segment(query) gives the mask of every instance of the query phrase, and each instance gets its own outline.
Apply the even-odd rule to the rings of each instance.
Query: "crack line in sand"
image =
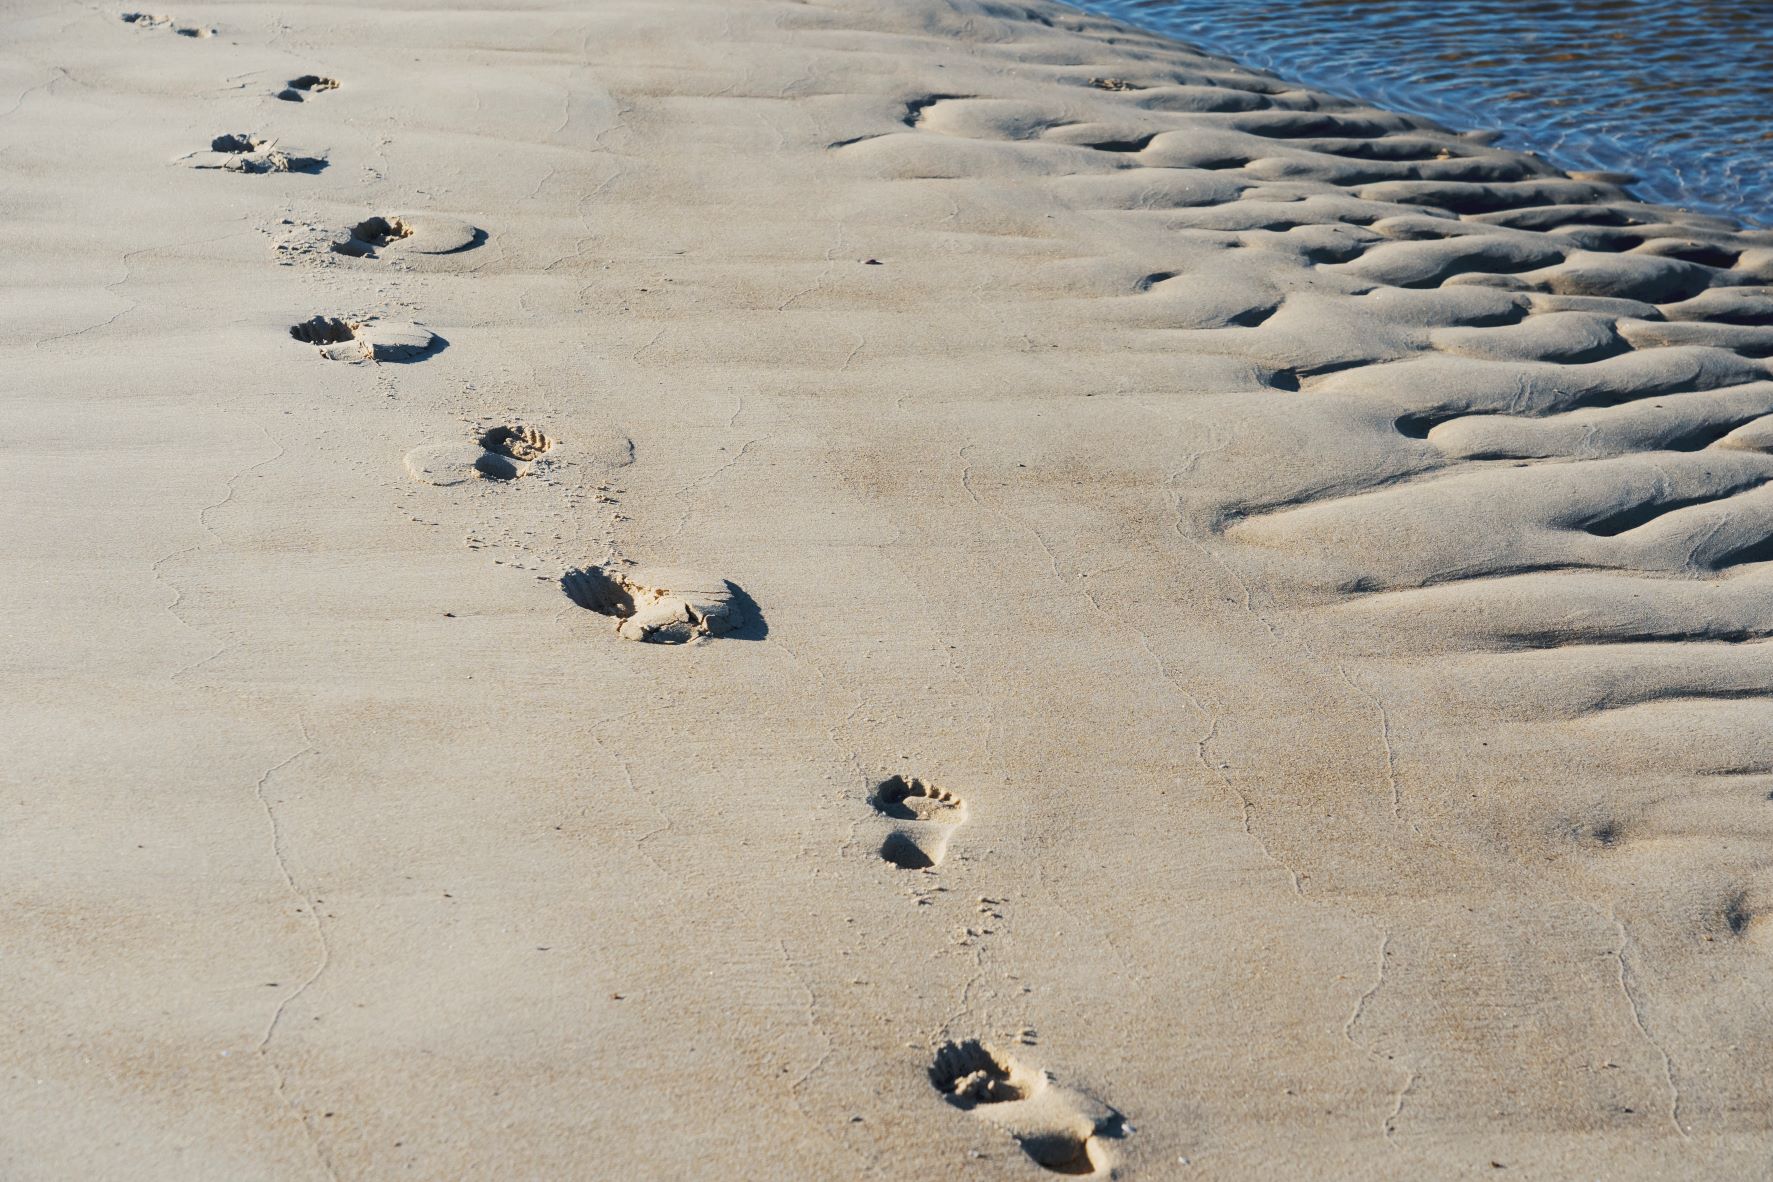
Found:
[[[543,272],[548,272],[570,259],[576,262],[584,257],[587,245],[595,235],[585,214],[585,207],[618,179],[627,174],[628,168],[618,168],[574,202],[574,212],[584,233],[575,240],[573,251],[567,255],[563,255],[541,268]],[[615,108],[608,123],[593,136],[591,154],[603,153],[620,160],[622,156],[604,142],[606,137],[619,130],[626,130],[622,118],[633,110],[632,106],[624,106],[621,100],[605,93]],[[579,299],[583,304],[589,284],[579,288]],[[571,73],[581,72],[585,67],[577,67]],[[571,79],[570,74],[567,83],[570,92]],[[589,30],[584,42],[589,42]]]
[[[1382,746],[1390,795],[1391,814],[1394,822],[1402,823],[1401,808],[1401,787],[1396,767],[1395,752],[1391,734],[1391,725],[1389,713],[1382,700],[1370,690],[1355,681],[1342,663],[1337,663],[1334,668],[1345,684],[1367,699],[1380,716],[1380,738]]]
[[[695,489],[712,483],[742,461],[754,446],[774,440],[775,435],[766,435],[747,440],[736,454],[731,455],[726,461],[700,476],[691,479],[671,495],[683,504],[683,511],[676,525],[670,533],[661,536],[661,542],[674,540],[680,536],[694,514],[694,509],[689,500],[689,494]]]
[[[128,282],[133,277],[133,260],[141,255],[157,251],[174,249],[219,241],[217,236],[212,233],[200,238],[159,243],[125,252],[118,261],[124,272],[119,278],[102,285],[102,290],[114,298],[119,298],[113,290]],[[49,343],[70,339],[108,327],[125,315],[140,307],[140,301],[129,301],[126,306],[102,321],[69,331],[40,338],[33,342],[33,348],[40,349]]]
[[[1233,782],[1224,769],[1212,767],[1205,754],[1207,746],[1217,733],[1218,719],[1214,716],[1208,732],[1197,743],[1197,755],[1204,769],[1215,775],[1240,804],[1244,832],[1257,846],[1264,857],[1287,873],[1298,897],[1305,898],[1300,875],[1296,870],[1272,853],[1266,841],[1254,831],[1252,823],[1254,804]],[[1252,588],[1244,577],[1215,553],[1184,529],[1181,497],[1177,495],[1171,527],[1177,538],[1229,576],[1241,591],[1243,611],[1257,621],[1277,645],[1287,646],[1277,629],[1254,605]],[[1300,641],[1297,648],[1319,665],[1325,662],[1307,645]],[[1178,472],[1167,483],[1171,488],[1184,472]]]
[[[306,743],[303,747],[267,769],[256,781],[253,792],[265,818],[273,858],[288,892],[303,903],[316,941],[319,954],[313,969],[299,985],[279,1000],[255,1049],[274,1077],[277,1098],[299,1123],[316,1162],[328,1177],[336,1181],[337,1175],[324,1148],[306,1116],[288,1093],[288,1078],[270,1054],[270,1045],[288,1008],[316,982],[330,964],[331,951],[317,900],[299,885],[291,870],[285,850],[281,825],[265,791],[268,781],[275,775],[303,756],[317,751],[313,735],[305,718],[297,716]]]
[[[841,219],[836,223],[834,242],[825,250],[824,265],[812,285],[791,295],[778,306],[777,312],[786,311],[801,298],[823,288],[835,269],[835,257],[838,251],[845,247],[846,231],[845,221]]]
[[[680,870],[674,872],[643,846],[647,841],[674,828],[674,821],[661,805],[658,794],[641,789],[634,775],[631,762],[598,733],[603,729],[643,713],[637,709],[596,721],[586,729],[593,745],[620,768],[629,795],[659,818],[660,824],[637,838],[632,845],[637,853],[654,867],[662,881],[681,892],[691,880]],[[828,1143],[856,1156],[856,1150],[813,1119],[800,1102],[797,1090],[808,1081],[833,1053],[833,1041],[820,1025],[817,996],[792,959],[783,940],[773,941],[782,969],[807,998],[803,1011],[807,1032],[824,1046],[820,1053],[796,1079],[787,1082],[788,1099],[807,1122]],[[787,1040],[796,1036],[796,1028],[786,1022],[778,1022],[772,1039],[758,1026],[749,1032],[777,1047],[788,1047]],[[740,1053],[749,1054],[765,1065],[773,1061],[762,1051],[748,1044]],[[732,917],[738,914],[716,894],[708,898]],[[764,1078],[776,1079],[773,1072]],[[731,930],[739,930],[735,920]]]
[[[1387,1064],[1405,1073],[1406,1077],[1391,1112],[1382,1123],[1381,1134],[1387,1145],[1396,1148],[1392,1141],[1396,1121],[1402,1107],[1402,1097],[1415,1082],[1415,1071],[1397,1064],[1387,1056],[1382,1055],[1371,1045],[1354,1037],[1354,1030],[1363,1018],[1366,1007],[1383,987],[1387,970],[1392,932],[1388,926],[1383,932],[1377,959],[1377,972],[1372,982],[1358,998],[1342,1030],[1344,1039],[1376,1063]]]
[[[1616,910],[1610,908],[1608,914],[1618,934],[1620,943],[1614,954],[1618,971],[1618,982],[1631,1014],[1634,1026],[1660,1058],[1669,1092],[1668,1114],[1672,1125],[1683,1141],[1690,1138],[1680,1119],[1680,1094],[1671,1056],[1663,1046],[1650,1032],[1645,1022],[1640,1003],[1631,986],[1631,975],[1626,956],[1631,944],[1630,936],[1624,925],[1617,917]]]
[[[1419,1074],[1410,1069],[1407,1080],[1397,1094],[1393,1108],[1383,1125],[1383,1136],[1389,1144],[1396,1134],[1396,1127],[1408,1095],[1419,1080]]]
[[[861,761],[858,752],[852,748],[846,748],[839,738],[836,730],[828,723],[824,727],[827,740],[842,761],[847,763],[858,780],[868,780],[868,773]],[[831,680],[821,666],[815,661],[802,655],[778,638],[778,645],[794,664],[809,669],[819,682],[821,689],[827,693],[831,692]],[[858,696],[845,721],[850,724],[858,712],[867,707],[868,702]],[[852,841],[857,827],[861,822],[861,818],[853,815],[850,822]]]
[[[591,723],[585,732],[597,748],[620,767],[629,793],[657,816],[659,824],[636,838],[633,843],[634,850],[648,861],[665,881],[676,881],[676,877],[644,847],[647,842],[673,828],[674,821],[658,804],[654,798],[640,789],[627,759],[613,752],[607,742],[599,734],[601,728],[623,722],[636,716],[639,711],[629,711]]]
[[[816,993],[795,964],[783,940],[777,939],[775,944],[783,965],[790,976],[806,995],[805,1016],[811,1031],[824,1046],[817,1058],[796,1077],[788,1083],[787,1094],[791,1103],[810,1129],[816,1130],[827,1143],[838,1146],[846,1152],[870,1165],[874,1164],[845,1140],[833,1135],[828,1122],[815,1119],[801,1101],[800,1090],[833,1056],[836,1049],[830,1036],[825,1033],[818,1016],[819,1005]]]
[[[11,108],[4,112],[0,112],[0,119],[9,117],[19,110],[30,95],[53,84],[57,77],[68,78],[67,71],[61,67],[52,67],[52,75],[20,92]]]
[[[1316,902],[1305,895],[1300,873],[1273,853],[1268,843],[1253,827],[1254,804],[1246,794],[1238,788],[1223,768],[1214,767],[1206,755],[1207,747],[1217,735],[1219,720],[1217,715],[1213,715],[1208,730],[1195,742],[1197,758],[1203,769],[1220,782],[1238,804],[1242,831],[1255,845],[1263,858],[1286,874],[1295,895],[1305,902]]]
[[[1392,932],[1387,928],[1383,935],[1378,953],[1378,972],[1373,982],[1360,996],[1348,1019],[1344,1022],[1343,1037],[1354,1045],[1353,1031],[1363,1014],[1364,1009],[1383,984]]]
[[[638,362],[641,355],[658,343],[668,330],[668,325],[660,328],[649,340],[634,351],[630,357],[630,362]]]
[[[1218,732],[1219,717],[1172,673],[1167,663],[1152,646],[1148,634],[1136,625],[1113,619],[1088,588],[1083,588],[1080,593],[1102,619],[1126,628],[1135,634],[1161,680],[1178,693],[1207,728],[1194,743],[1196,760],[1210,779],[1216,779],[1238,804],[1241,830],[1255,845],[1263,858],[1286,875],[1294,895],[1305,898],[1300,874],[1273,853],[1265,840],[1254,831],[1252,824],[1254,804],[1234,783],[1223,767],[1212,766],[1205,749]],[[971,485],[971,465],[965,460],[970,444],[956,452],[964,464],[960,479],[962,486],[976,506],[1002,520],[1014,520],[1032,535],[1047,557],[1054,578],[1063,581],[1055,552],[1036,528],[1011,517],[1002,510],[985,505]],[[1180,512],[1178,507],[1176,532],[1187,540],[1180,527]],[[1249,588],[1245,586],[1245,608],[1250,611]],[[1270,625],[1270,636],[1276,635]]]
[[[1209,767],[1204,746],[1217,731],[1217,717],[1179,679],[1151,644],[1149,634],[1131,622],[1120,620],[1108,612],[1087,585],[1081,585],[1077,592],[1106,625],[1122,627],[1135,635],[1160,680],[1181,698],[1208,730],[1195,743],[1196,758],[1210,778],[1216,778],[1240,801],[1243,832],[1251,839],[1264,859],[1286,875],[1295,895],[1304,898],[1300,876],[1272,854],[1265,842],[1250,829],[1251,802],[1235,789],[1223,771]],[[959,481],[976,507],[997,520],[1025,531],[1040,547],[1054,582],[1062,586],[1068,581],[1059,564],[1056,552],[1037,527],[1019,516],[985,502],[971,484],[972,468],[966,454],[973,445],[964,445],[956,453],[963,465]],[[1103,931],[1097,934],[1120,963],[1127,977],[1148,995],[1156,997],[1145,975],[1139,972],[1114,939]],[[1064,903],[1064,893],[1048,887],[1044,862],[1037,859],[1034,864],[1035,884],[1055,908],[1088,930]],[[981,972],[986,945],[980,944],[978,952]]]
[[[201,508],[198,514],[199,526],[215,541],[221,541],[220,536],[208,522],[209,514],[224,507],[232,500],[239,480],[251,472],[274,462],[282,457],[287,450],[260,426],[261,435],[278,450],[274,454],[240,469],[226,479],[224,495],[218,500]],[[159,570],[162,565],[182,555],[199,550],[205,543],[199,541],[168,554],[155,562],[152,568],[155,579],[173,588],[175,598],[165,609],[187,630],[203,634],[203,630],[196,628],[175,610],[183,601],[183,589],[170,583]],[[181,667],[168,676],[168,681],[174,683],[197,668],[217,658],[228,649],[229,644],[217,642],[214,651]]]
[[[851,364],[867,344],[866,337],[859,334],[857,342],[847,356],[837,372],[841,374],[848,371]]]

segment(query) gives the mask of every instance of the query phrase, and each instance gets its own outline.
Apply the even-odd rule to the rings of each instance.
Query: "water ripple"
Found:
[[[1566,169],[1628,172],[1642,178],[1632,189],[1638,197],[1762,225],[1773,225],[1773,0],[1224,0],[1081,0],[1080,6],[1163,32],[1214,53],[1329,91],[1456,127],[1497,129],[1509,146],[1538,152]]]

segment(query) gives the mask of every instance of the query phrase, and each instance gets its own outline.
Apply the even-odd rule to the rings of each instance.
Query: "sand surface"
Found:
[[[0,1175],[8,1179],[1032,1179],[1046,1167],[1130,1178],[1749,1178],[1770,1157],[1773,627],[1773,237],[1634,202],[1612,184],[1297,88],[1056,5],[950,0],[620,0],[578,5],[196,4],[131,22],[109,7],[12,0],[0,15],[0,369],[7,410],[3,810],[0,814]]]

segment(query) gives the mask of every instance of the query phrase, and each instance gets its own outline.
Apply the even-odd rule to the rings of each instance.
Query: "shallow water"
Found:
[[[1434,119],[1458,130],[1484,128],[1502,131],[1507,146],[1536,152],[1563,168],[1625,171],[1642,178],[1631,190],[1639,197],[1764,225],[1773,224],[1773,0],[1150,0],[1079,0],[1080,6],[1171,35],[1204,49],[1343,96]]]

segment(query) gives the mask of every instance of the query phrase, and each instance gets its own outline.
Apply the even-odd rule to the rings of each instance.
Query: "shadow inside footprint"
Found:
[[[529,465],[518,463],[508,456],[490,451],[483,451],[474,461],[474,468],[484,477],[499,481],[509,481],[517,479],[526,473]]]
[[[952,824],[959,821],[960,797],[914,777],[895,775],[876,786],[869,801],[882,815],[896,819],[925,821],[937,820]]]
[[[678,569],[634,569],[592,566],[566,572],[561,579],[561,588],[575,604],[616,620],[616,634],[625,639],[660,644],[684,644],[715,635],[757,640],[765,633],[754,601],[727,580]]]
[[[894,830],[883,840],[879,853],[884,860],[901,869],[932,869],[936,864],[930,854],[924,850],[911,835]]]
[[[1090,1141],[1063,1133],[1046,1135],[1034,1134],[1018,1137],[1018,1142],[1026,1154],[1043,1168],[1055,1173],[1076,1176],[1087,1176],[1095,1174],[1099,1167],[1090,1155]]]
[[[472,465],[483,477],[500,481],[514,480],[529,473],[537,460],[553,447],[553,441],[538,429],[520,424],[496,426],[481,433],[477,441],[482,450]]]
[[[303,102],[308,95],[338,88],[340,84],[335,79],[309,74],[290,80],[285,88],[277,93],[276,97],[284,101]]]
[[[553,447],[553,440],[536,428],[520,424],[496,426],[484,432],[479,439],[480,445],[488,451],[519,461],[534,461]]]
[[[316,316],[308,320],[291,326],[289,331],[292,338],[303,343],[317,345],[339,344],[356,339],[352,325],[337,317]]]
[[[329,360],[405,363],[423,359],[447,347],[447,340],[419,325],[371,320],[361,322],[349,321],[339,317],[315,316],[289,327],[289,337],[302,343],[317,346],[322,356]]]
[[[1053,1085],[1043,1071],[1035,1071],[975,1039],[943,1044],[929,1070],[930,1082],[950,1103],[963,1110],[973,1112],[1008,1131],[1031,1159],[1050,1172],[1073,1176],[1096,1176],[1109,1168],[1100,1138],[1120,1136],[1126,1130],[1121,1115],[1080,1094]]]
[[[351,236],[355,239],[377,248],[384,247],[395,241],[410,237],[414,232],[414,228],[398,217],[387,218],[375,216],[352,227]]]
[[[213,137],[207,153],[197,153],[184,159],[193,167],[204,169],[217,169],[248,174],[280,173],[317,173],[325,169],[328,163],[324,157],[293,154],[277,147],[274,140],[249,133],[229,133]]]
[[[398,245],[400,252],[421,255],[447,255],[469,250],[483,243],[488,238],[485,231],[457,219],[432,215],[386,216],[377,215],[352,226],[331,245],[334,252],[356,258],[377,258],[382,250]]]
[[[1000,1056],[975,1038],[958,1043],[948,1042],[939,1051],[929,1070],[931,1083],[958,1107],[969,1110],[980,1104],[992,1104],[1023,1100],[1031,1094],[1031,1084],[1027,1072],[1007,1056]]]

